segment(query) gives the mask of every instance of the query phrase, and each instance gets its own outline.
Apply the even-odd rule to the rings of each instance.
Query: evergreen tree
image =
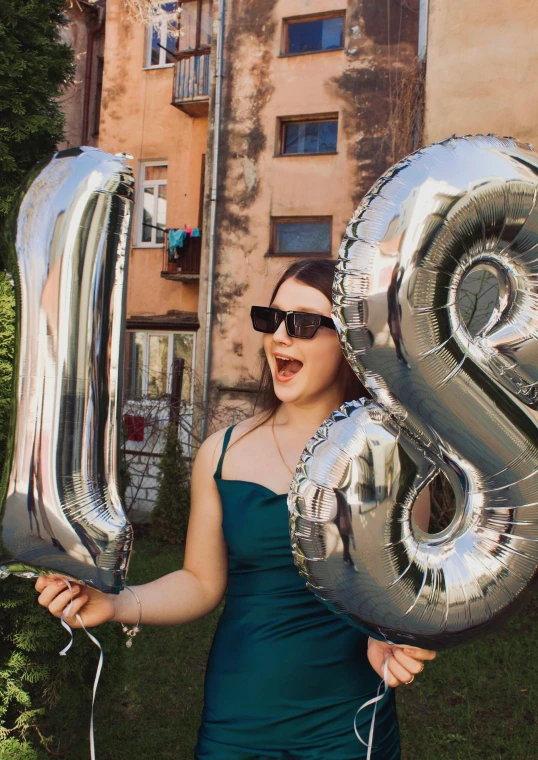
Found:
[[[7,213],[19,186],[27,173],[42,157],[53,152],[57,144],[62,138],[64,119],[57,99],[73,75],[73,50],[59,41],[60,26],[67,22],[64,14],[67,4],[66,0],[1,0],[0,5],[0,218]]]
[[[169,425],[166,432],[165,447],[159,463],[159,482],[157,498],[152,514],[151,534],[154,539],[161,542],[175,544],[183,544],[186,537],[190,500],[189,472],[175,424]]]
[[[12,371],[14,347],[15,301],[13,289],[9,279],[5,274],[0,272],[0,472],[2,471],[9,426],[9,418],[12,382]]]
[[[37,604],[32,582],[11,577],[0,583],[0,760],[38,760],[48,757],[56,743],[53,737],[45,738],[59,727],[52,719],[60,715],[73,726],[73,741],[80,740],[80,727],[85,735],[88,727],[81,725],[80,715],[88,713],[89,694],[97,659],[95,648],[85,636],[77,634],[76,649],[71,657],[60,658],[58,652],[66,644],[66,634],[57,620]],[[67,0],[0,0],[0,227],[5,227],[5,219],[27,174],[41,158],[53,152],[63,136],[64,119],[57,99],[73,75],[73,51],[59,40],[60,27],[67,22],[64,13],[68,5]],[[0,472],[4,466],[12,391],[12,371],[14,348],[14,295],[9,278],[3,272],[0,276]],[[118,626],[107,626],[98,633],[107,652],[106,676],[118,666],[117,655],[123,637]]]

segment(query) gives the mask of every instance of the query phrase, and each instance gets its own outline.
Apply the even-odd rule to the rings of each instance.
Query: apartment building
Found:
[[[198,428],[220,425],[225,417],[213,414],[216,408],[250,410],[256,385],[259,338],[249,327],[248,313],[252,302],[265,302],[273,282],[289,261],[306,256],[335,256],[347,221],[364,192],[394,158],[395,146],[387,124],[395,114],[402,83],[416,72],[418,13],[407,1],[393,0],[382,8],[373,0],[279,0],[250,3],[243,0],[164,2],[152,24],[145,26],[128,14],[123,0],[76,1],[79,19],[70,25],[70,34],[86,40],[93,61],[80,54],[77,98],[90,105],[80,124],[80,142],[98,144],[102,150],[131,155],[137,189],[128,277],[125,398],[158,397],[170,391],[173,358],[185,359],[182,392],[183,406]],[[205,420],[193,410],[209,410]]]
[[[149,27],[128,15],[124,0],[104,0],[79,7],[86,21],[86,39],[100,55],[90,64],[79,58],[83,86],[77,96],[90,103],[93,115],[85,117],[80,142],[92,142],[107,152],[130,154],[137,187],[128,275],[124,399],[156,400],[171,391],[173,359],[183,358],[182,409],[197,432],[191,441],[253,408],[261,342],[250,326],[249,313],[252,303],[266,303],[278,274],[293,260],[303,257],[334,257],[352,211],[372,183],[396,158],[415,147],[420,139],[420,112],[402,116],[403,93],[421,102],[420,71],[417,50],[419,23],[418,0],[392,0],[388,4],[370,0],[265,0],[253,3],[242,0],[164,2]],[[155,474],[141,452],[159,453],[143,414],[135,409],[129,416],[131,450],[142,454],[130,464],[144,469],[144,482],[137,499],[140,510],[149,509]]]
[[[193,367],[198,326],[198,303],[204,175],[209,103],[209,68],[212,27],[212,7],[209,0],[191,0],[182,3],[179,18],[177,2],[162,3],[162,14],[148,27],[127,16],[123,0],[107,0],[105,61],[99,142],[99,148],[115,153],[122,151],[131,154],[137,189],[128,280],[125,395],[157,396],[169,391],[170,369],[174,357],[184,357],[189,368]],[[190,397],[192,386],[190,371],[184,377],[183,392],[185,401]]]
[[[397,159],[419,145],[422,95],[423,64],[418,60],[419,3],[412,0],[350,0],[267,0],[252,3],[244,0],[221,0],[222,78],[218,77],[218,49],[214,52],[215,92],[212,102],[218,103],[221,84],[221,114],[211,108],[208,151],[208,182],[217,161],[217,181],[206,197],[206,217],[209,229],[212,210],[215,216],[214,233],[205,236],[214,246],[203,259],[199,314],[200,321],[198,377],[208,374],[206,387],[210,407],[251,410],[257,387],[261,338],[250,326],[249,311],[252,304],[267,304],[274,282],[291,261],[307,257],[336,257],[344,230],[358,202],[381,173]],[[208,281],[213,283],[212,303],[207,303]]]
[[[186,360],[182,388],[183,410],[199,433],[223,425],[227,419],[251,411],[256,392],[261,341],[249,324],[250,305],[267,302],[274,282],[289,262],[304,257],[336,257],[345,227],[359,201],[385,168],[415,148],[453,133],[494,132],[538,143],[532,77],[537,57],[538,9],[532,0],[522,0],[515,9],[497,0],[388,0],[217,0],[190,0],[161,3],[162,16],[146,27],[127,15],[124,0],[73,1],[70,26],[62,33],[77,53],[77,80],[63,100],[68,122],[67,145],[96,144],[106,151],[130,153],[138,185],[128,279],[125,397],[157,399],[171,390],[171,366],[175,357]],[[144,419],[137,422],[131,446],[144,449],[149,438]]]

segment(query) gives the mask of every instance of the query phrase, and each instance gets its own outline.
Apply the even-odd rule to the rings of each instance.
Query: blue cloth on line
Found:
[[[200,229],[198,228],[194,228],[192,231],[191,235],[194,239],[194,237],[198,238],[201,236]]]
[[[183,229],[176,230],[169,230],[169,250],[171,251],[175,248],[182,248],[187,237],[188,233]]]

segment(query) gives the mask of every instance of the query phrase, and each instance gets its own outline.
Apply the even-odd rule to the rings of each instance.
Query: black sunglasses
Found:
[[[321,325],[332,329],[336,329],[332,319],[318,314],[306,312],[292,311],[287,312],[271,307],[251,306],[251,317],[253,326],[256,331],[264,333],[275,333],[284,319],[287,332],[290,337],[312,339]]]

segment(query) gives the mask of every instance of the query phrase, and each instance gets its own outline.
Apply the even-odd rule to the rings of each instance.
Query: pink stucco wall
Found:
[[[171,105],[173,81],[173,66],[144,70],[144,56],[147,31],[145,27],[129,19],[122,6],[122,0],[108,0],[105,51],[105,65],[99,147],[112,153],[127,152],[133,156],[132,164],[137,177],[141,161],[164,160],[168,161],[168,182],[167,227],[198,226],[202,165],[202,155],[206,152],[207,130],[207,117],[193,118]],[[138,247],[137,221],[135,217],[127,296],[127,316],[165,314],[169,311],[198,311],[198,282],[187,284],[161,278],[162,248]]]
[[[459,134],[489,132],[516,137],[523,141],[538,144],[538,104],[534,95],[536,88],[535,80],[538,61],[538,4],[532,0],[520,0],[516,3],[509,3],[498,0],[451,0],[430,0],[430,10],[426,91],[426,141],[436,141],[454,133]]]

